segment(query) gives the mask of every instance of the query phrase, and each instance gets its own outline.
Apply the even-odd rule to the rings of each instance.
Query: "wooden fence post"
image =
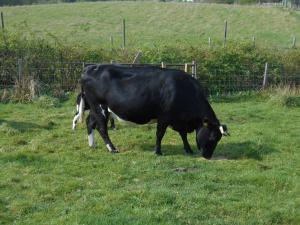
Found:
[[[19,81],[21,81],[23,73],[23,64],[22,59],[18,59],[18,75]]]
[[[252,37],[253,44],[254,48],[256,45],[256,40],[255,36]]]
[[[111,49],[112,47],[113,49],[114,43],[113,36],[110,36]]]
[[[188,64],[186,62],[184,66],[184,70],[187,74],[188,72]]]
[[[265,67],[263,79],[263,89],[265,89],[267,85],[268,79],[267,81],[268,76],[267,78],[268,74],[268,64],[266,61],[265,66]]]
[[[196,79],[197,79],[196,68],[196,62],[194,61],[192,61],[192,76]]]
[[[123,47],[125,50],[126,42],[126,32],[125,23],[125,19],[123,19]]]
[[[296,38],[297,37],[293,36],[292,43],[292,48],[295,48],[296,46]]]
[[[227,34],[227,20],[225,20],[225,23],[224,27],[225,25],[224,30],[224,48],[226,46]]]
[[[208,40],[209,47],[211,47],[211,37],[209,37]]]
[[[140,59],[142,55],[142,52],[140,51],[139,50],[135,57],[132,64],[136,64],[140,63]]]
[[[164,62],[161,62],[161,68],[166,68],[166,66]]]
[[[4,16],[2,11],[1,13],[1,21],[2,29],[3,31],[5,27],[4,22]]]

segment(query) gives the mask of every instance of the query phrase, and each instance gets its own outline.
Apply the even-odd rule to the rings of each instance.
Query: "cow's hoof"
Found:
[[[191,149],[187,150],[188,149],[184,149],[185,153],[185,154],[189,155],[193,155],[194,153]]]
[[[115,149],[111,151],[112,154],[119,153],[119,150]]]
[[[159,156],[162,156],[163,155],[161,151],[155,151],[155,154]]]

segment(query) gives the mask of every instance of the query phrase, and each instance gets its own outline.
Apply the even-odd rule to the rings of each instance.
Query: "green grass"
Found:
[[[222,99],[213,99],[213,106],[219,118],[229,126],[231,137],[223,138],[216,149],[213,160],[204,160],[198,153],[193,156],[185,156],[179,135],[169,128],[163,142],[162,148],[164,156],[160,157],[154,156],[155,125],[130,126],[117,123],[117,130],[109,132],[114,143],[122,152],[114,155],[108,152],[97,133],[97,147],[94,151],[87,147],[87,138],[84,124],[80,124],[75,132],[70,129],[74,110],[74,95],[69,100],[50,107],[46,104],[31,104],[0,104],[0,224],[154,224],[299,224],[300,188],[300,148],[299,144],[300,122],[299,107],[284,107],[275,104],[266,97],[251,96],[247,97]],[[196,153],[195,138],[192,133],[188,138]]]
[[[283,9],[279,7],[239,6],[212,4],[161,3],[155,2],[97,2],[95,3],[83,3],[4,7],[0,8],[4,13],[7,30],[18,31],[21,35],[30,34],[46,37],[51,40],[58,40],[58,43],[71,45],[78,44],[96,47],[105,47],[110,46],[110,36],[114,36],[114,45],[119,48],[122,44],[122,19],[126,18],[127,36],[127,46],[138,48],[145,46],[176,45],[196,45],[208,43],[208,37],[211,37],[214,43],[223,41],[224,29],[224,21],[228,20],[228,40],[244,40],[251,41],[255,35],[257,44],[279,47],[290,47],[293,35],[300,37],[300,12]]]

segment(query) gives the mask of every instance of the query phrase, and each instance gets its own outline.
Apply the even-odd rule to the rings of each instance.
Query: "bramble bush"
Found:
[[[142,54],[141,63],[161,63],[162,61],[168,63],[187,63],[195,60],[197,64],[197,73],[199,80],[207,86],[211,93],[231,91],[237,91],[253,89],[261,86],[263,77],[265,62],[269,63],[268,78],[269,82],[274,85],[281,84],[300,83],[299,75],[300,53],[299,49],[273,49],[256,46],[248,42],[228,42],[226,47],[220,46],[209,47],[201,45],[195,46],[189,46],[181,44],[177,44],[176,46],[160,45],[151,48],[147,47],[141,48]],[[50,42],[49,40],[34,36],[25,36],[15,33],[2,33],[0,37],[0,65],[1,73],[0,80],[2,85],[9,84],[14,85],[18,77],[18,60],[22,58],[22,70],[23,76],[28,76],[38,82],[39,91],[41,95],[46,91],[50,91],[54,88],[69,91],[76,89],[81,74],[83,62],[94,63],[110,63],[111,60],[121,63],[131,63],[138,49],[130,48],[126,49],[116,48],[91,48],[82,45],[72,46],[64,45],[60,40]]]

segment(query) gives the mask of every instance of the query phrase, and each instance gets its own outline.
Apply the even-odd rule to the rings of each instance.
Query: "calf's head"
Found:
[[[226,136],[229,135],[226,125],[215,124],[211,123],[208,121],[204,121],[202,126],[197,130],[196,140],[198,148],[200,151],[202,148],[202,154],[204,158],[209,159],[211,158],[216,147],[222,136]]]

